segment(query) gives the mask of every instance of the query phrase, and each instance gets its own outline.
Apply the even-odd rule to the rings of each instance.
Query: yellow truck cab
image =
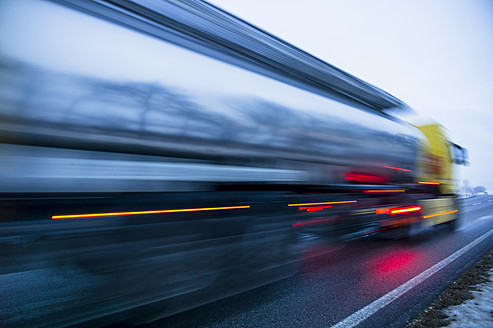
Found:
[[[418,165],[419,170],[415,182],[430,194],[435,195],[435,198],[421,200],[417,203],[421,206],[422,226],[427,227],[442,223],[449,222],[451,228],[456,229],[456,222],[460,212],[458,198],[455,188],[454,171],[453,164],[466,164],[466,151],[461,147],[449,141],[446,136],[443,127],[439,124],[428,124],[426,125],[416,126],[425,136],[427,141],[422,150]]]

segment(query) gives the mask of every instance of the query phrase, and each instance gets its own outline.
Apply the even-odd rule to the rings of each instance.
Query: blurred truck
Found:
[[[283,278],[293,272],[299,234],[311,232],[337,239],[376,234],[409,235],[443,222],[455,228],[459,212],[451,165],[466,163],[465,149],[448,141],[439,125],[414,126],[398,118],[401,112],[413,112],[407,105],[385,92],[208,3],[189,0],[148,1],[14,0],[0,3],[0,261],[0,294],[10,302],[1,306],[3,325],[12,326],[59,326],[93,321],[100,323],[139,318],[153,320]]]

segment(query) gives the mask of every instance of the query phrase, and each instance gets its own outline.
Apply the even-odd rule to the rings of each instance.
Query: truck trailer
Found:
[[[0,215],[0,294],[11,299],[3,319],[6,326],[29,326],[34,320],[41,326],[63,326],[81,323],[104,324],[120,320],[154,320],[281,279],[293,273],[300,233],[314,233],[335,240],[373,235],[406,237],[443,223],[455,228],[460,212],[451,166],[467,162],[465,149],[449,141],[439,124],[415,126],[400,119],[399,114],[413,110],[397,98],[206,2],[190,0],[149,1],[145,0],[90,1],[74,0],[14,0],[0,3]],[[30,303],[23,302],[34,289],[40,292]]]

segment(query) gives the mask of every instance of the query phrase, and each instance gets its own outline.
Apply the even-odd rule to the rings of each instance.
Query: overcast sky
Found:
[[[469,149],[470,165],[458,173],[461,186],[463,179],[468,178],[472,185],[484,185],[493,193],[493,175],[490,167],[493,163],[493,0],[434,1],[428,0],[398,1],[394,0],[380,1],[347,0],[341,1],[315,0],[210,0],[216,5],[340,68],[392,94],[414,108],[420,117],[433,119],[443,124],[448,130],[450,139]]]

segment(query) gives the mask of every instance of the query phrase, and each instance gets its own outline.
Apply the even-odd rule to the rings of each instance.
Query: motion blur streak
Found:
[[[397,170],[408,172],[411,172],[412,170],[401,168],[388,166],[384,166],[384,168],[392,169]]]
[[[423,181],[419,181],[418,184],[429,185],[440,185],[440,182],[431,182]]]
[[[368,193],[390,193],[405,192],[405,190],[366,190],[363,192]]]
[[[318,205],[335,204],[353,203],[354,203],[358,202],[355,200],[351,200],[353,201],[344,201],[330,202],[312,203],[293,204],[291,204],[287,205],[291,207],[294,206],[303,206]]]
[[[376,209],[376,214],[388,214],[390,213],[390,209],[388,208],[378,208],[380,209]]]
[[[292,224],[293,227],[304,226],[308,225],[312,225],[316,224],[330,222],[330,221],[334,221],[338,218],[328,218],[324,219],[320,219],[308,221],[297,223]]]
[[[316,206],[312,207],[299,207],[299,210],[307,210],[308,212],[319,211],[320,211],[327,208],[331,208],[333,206]]]
[[[421,206],[412,206],[414,207],[409,207],[397,208],[390,211],[390,214],[394,215],[396,214],[400,214],[414,212],[420,211],[422,209]]]
[[[381,176],[366,174],[357,173],[351,172],[352,173],[348,173],[345,175],[345,179],[349,181],[362,182],[383,183],[386,181],[386,178]]]
[[[465,149],[448,141],[440,124],[414,126],[399,118],[413,110],[391,95],[206,2],[197,0],[96,0],[0,0],[0,290],[0,327],[58,327],[149,322],[278,281],[295,274],[304,248],[320,241],[335,242],[362,237],[365,232],[389,228],[389,235],[410,234],[436,224],[457,219],[454,215],[416,222],[424,215],[460,208],[454,189],[452,163],[467,163]],[[391,216],[390,211],[422,204],[423,212]],[[418,185],[418,181],[441,181],[439,188]],[[384,216],[375,216],[375,209],[384,207],[390,212]]]
[[[207,211],[220,210],[243,209],[250,208],[250,206],[232,206],[230,207],[224,207],[202,208],[181,209],[165,210],[142,211],[128,212],[122,212],[100,213],[85,214],[67,215],[62,215],[52,216],[52,219],[69,219],[80,218],[97,217],[116,216],[133,215],[152,214],[169,213],[186,212]]]
[[[438,216],[450,214],[458,212],[458,210],[452,210],[454,211],[445,212],[441,212],[429,215],[423,216],[424,220],[425,219]]]

